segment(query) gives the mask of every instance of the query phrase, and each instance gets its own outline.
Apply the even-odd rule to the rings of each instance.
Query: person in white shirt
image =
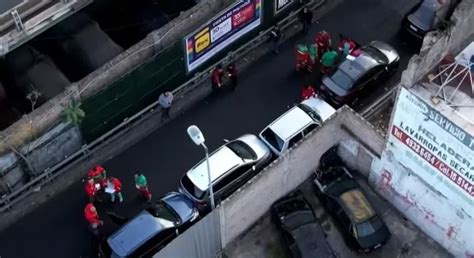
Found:
[[[163,110],[163,114],[162,118],[170,118],[169,111],[170,113],[170,108],[172,104],[173,99],[173,95],[172,93],[168,91],[169,92],[165,92],[160,95],[158,100],[159,104]]]

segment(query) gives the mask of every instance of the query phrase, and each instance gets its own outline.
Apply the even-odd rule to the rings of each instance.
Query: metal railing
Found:
[[[136,123],[146,120],[154,110],[160,109],[158,101],[155,101],[131,117],[124,119],[124,121],[112,129],[89,144],[84,145],[81,149],[72,154],[62,161],[52,167],[47,169],[42,173],[28,182],[23,186],[0,199],[0,214],[12,208],[16,204],[34,192],[36,188],[41,187],[53,181],[53,180],[67,171],[69,167],[73,166],[89,157],[93,152],[104,144],[112,141],[122,134],[128,131],[129,127]],[[251,40],[234,51],[230,52],[223,58],[203,71],[195,74],[195,76],[174,90],[173,94],[182,99],[184,94],[193,90],[199,87],[210,78],[210,71],[218,64],[226,64],[240,59],[254,49],[267,41],[271,28],[260,32],[258,36]],[[277,23],[282,31],[300,21],[298,15],[301,8],[291,12],[288,16]],[[327,0],[312,0],[305,5],[314,10],[323,5]]]
[[[396,95],[398,87],[399,86],[395,86],[375,101],[361,112],[360,111],[361,116],[365,118],[366,120],[370,120],[373,118],[388,107],[394,102]]]

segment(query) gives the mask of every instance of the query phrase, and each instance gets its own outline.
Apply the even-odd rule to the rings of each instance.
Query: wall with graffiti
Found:
[[[474,258],[474,156],[473,135],[441,114],[427,102],[405,89],[401,88],[392,118],[385,148],[380,159],[373,159],[370,170],[369,181],[375,189],[428,235],[449,251],[456,257]]]

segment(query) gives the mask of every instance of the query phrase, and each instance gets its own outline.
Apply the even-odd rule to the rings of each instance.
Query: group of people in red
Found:
[[[84,188],[88,201],[85,207],[84,212],[85,219],[88,223],[91,230],[94,235],[99,235],[99,227],[105,223],[101,219],[94,204],[97,202],[102,202],[104,194],[108,194],[112,203],[117,199],[121,202],[123,202],[122,187],[122,183],[118,178],[112,177],[107,177],[107,173],[104,167],[97,165],[90,169],[87,174],[86,182]],[[148,188],[146,177],[142,174],[135,174],[135,186],[142,196],[149,202],[152,200],[152,195]]]
[[[332,71],[337,63],[348,55],[357,55],[357,44],[350,38],[339,35],[340,39],[338,47],[339,53],[334,50],[332,46],[331,35],[325,31],[321,31],[316,34],[315,42],[308,46],[304,44],[299,44],[296,49],[296,71],[311,74],[315,68],[315,67],[319,65],[321,74],[326,74]],[[302,100],[317,96],[316,90],[311,83],[306,83],[301,90],[301,96]]]

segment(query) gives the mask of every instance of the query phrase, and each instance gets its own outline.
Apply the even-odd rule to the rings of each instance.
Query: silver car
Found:
[[[99,257],[112,257],[116,258],[123,257],[150,257],[173,239],[179,234],[196,222],[199,216],[199,212],[191,200],[181,193],[174,192],[170,192],[163,197],[157,202],[151,204],[138,214],[124,223],[119,229],[107,238],[102,241],[99,246]]]
[[[362,91],[378,84],[393,74],[397,67],[400,58],[398,52],[388,44],[380,41],[372,41],[367,45],[347,56],[345,60],[339,65],[335,71],[323,77],[320,89],[320,93],[322,97],[334,106],[338,107],[346,104],[350,104],[354,102]]]
[[[228,142],[210,154],[209,158],[211,179],[216,203],[224,199],[229,196],[252,177],[264,166],[270,161],[272,155],[270,149],[254,135],[247,134]],[[179,191],[185,194],[195,202],[201,211],[207,210],[209,198],[209,184],[206,160],[203,159],[186,173],[181,179],[179,185]]]

